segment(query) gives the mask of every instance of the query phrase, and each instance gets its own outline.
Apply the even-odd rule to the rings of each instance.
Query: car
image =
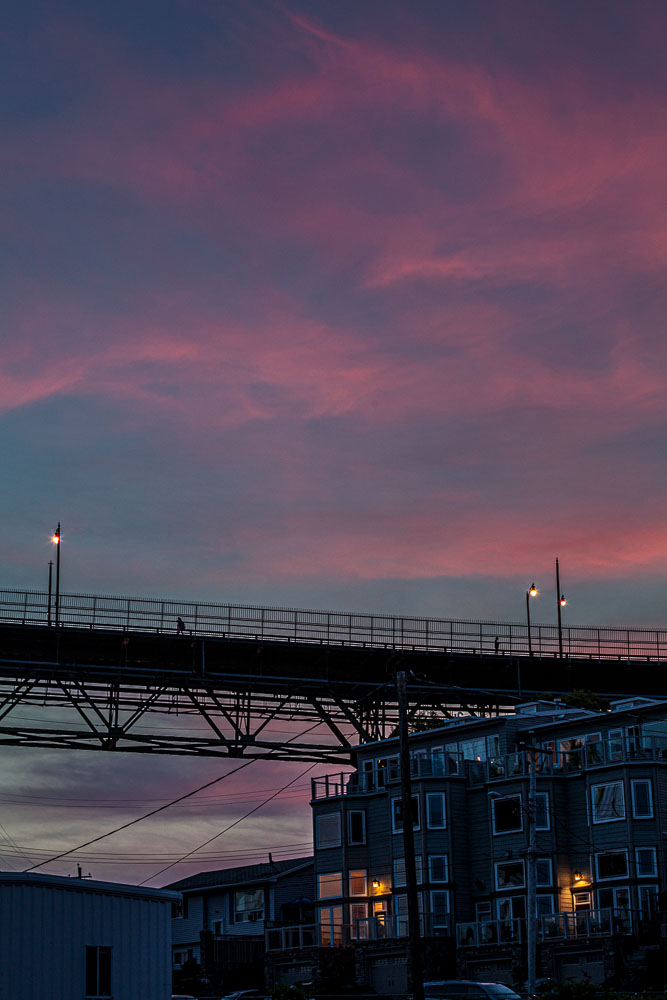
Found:
[[[505,984],[489,982],[483,982],[467,980],[435,980],[424,983],[424,994],[425,1000],[441,1000],[441,998],[477,998],[477,1000],[520,1000],[519,994]]]

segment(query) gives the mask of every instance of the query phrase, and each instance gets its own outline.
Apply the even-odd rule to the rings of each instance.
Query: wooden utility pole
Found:
[[[424,1000],[421,939],[414,843],[410,757],[408,741],[408,710],[406,676],[404,670],[396,674],[396,681],[399,717],[399,737],[403,827],[402,832],[404,852],[408,914],[409,947],[408,952],[408,992],[412,994],[413,1000]]]

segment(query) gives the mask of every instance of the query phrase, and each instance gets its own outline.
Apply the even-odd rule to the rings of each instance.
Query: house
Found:
[[[297,921],[312,917],[314,883],[312,856],[199,873],[178,881],[167,887],[180,892],[183,904],[172,919],[172,957],[174,969],[179,969],[191,958],[202,966],[202,975],[217,988],[231,990],[238,986],[262,988],[264,984],[263,967],[265,944],[265,929],[269,922]]]
[[[535,702],[519,706],[512,715],[489,718],[463,717],[410,736],[412,817],[425,977],[456,977],[520,983],[526,979],[528,852],[531,823],[535,842],[535,896],[538,975],[562,980],[582,978],[648,983],[666,959],[667,928],[660,903],[667,889],[665,834],[667,827],[667,701],[638,698],[615,701],[608,712],[569,709],[557,702]],[[355,772],[317,777],[312,783],[317,914],[313,926],[267,931],[269,957],[285,978],[308,958],[316,975],[322,951],[338,949],[344,962],[353,951],[356,979],[384,993],[405,992],[408,915],[398,738],[357,747]],[[529,809],[530,768],[536,783],[532,816]]]
[[[114,1000],[169,1000],[171,994],[170,939],[171,908],[181,901],[178,893],[106,882],[28,873],[0,872],[0,911],[3,915],[3,932],[0,936],[0,968],[2,972],[2,996],[25,1000],[82,1000],[114,996]]]

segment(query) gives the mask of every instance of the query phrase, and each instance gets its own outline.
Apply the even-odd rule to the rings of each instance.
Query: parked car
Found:
[[[520,1000],[519,994],[504,984],[463,980],[436,980],[424,983],[424,994],[425,1000],[441,1000],[441,998],[474,998],[478,1000]]]

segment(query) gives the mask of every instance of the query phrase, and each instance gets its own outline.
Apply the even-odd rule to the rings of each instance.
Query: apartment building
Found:
[[[562,980],[587,977],[598,982],[629,976],[647,981],[666,959],[660,916],[666,884],[667,792],[667,702],[637,698],[614,702],[606,713],[567,708],[558,703],[535,702],[518,706],[514,715],[491,718],[461,718],[410,736],[412,813],[421,928],[427,977],[458,976],[518,983],[526,978],[527,849],[531,823],[536,846],[536,888],[538,974]],[[314,778],[312,792],[317,920],[315,927],[268,932],[269,949],[287,970],[290,947],[297,963],[299,949],[355,949],[356,978],[384,993],[406,990],[407,899],[398,739],[358,747],[354,772]],[[537,771],[534,810],[528,809],[530,767]]]

